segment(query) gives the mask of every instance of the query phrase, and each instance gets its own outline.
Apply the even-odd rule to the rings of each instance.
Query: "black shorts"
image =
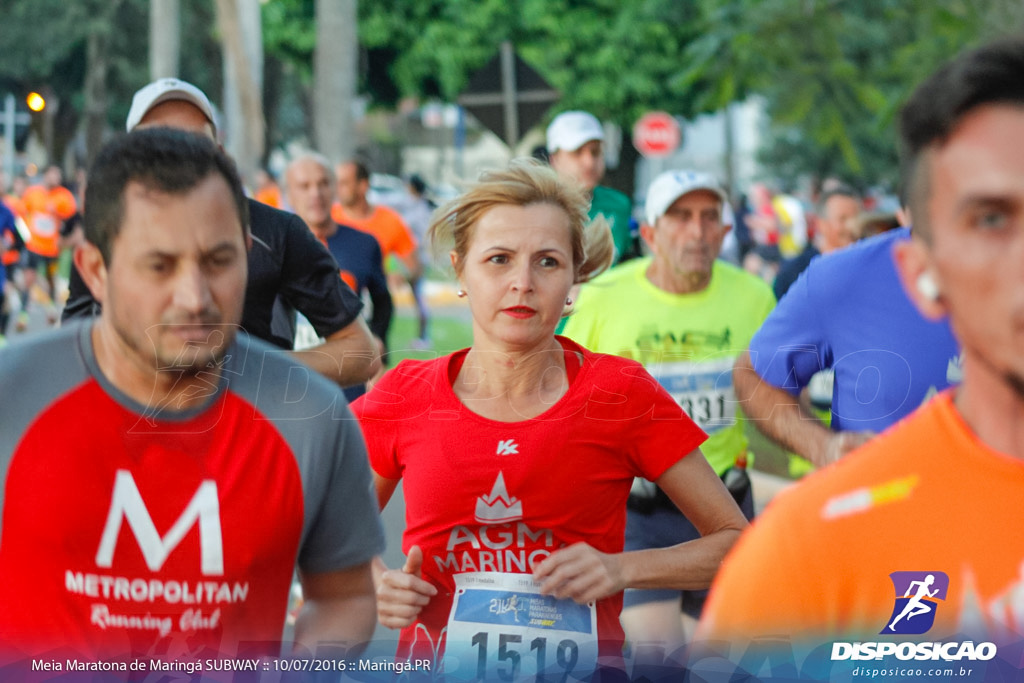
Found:
[[[630,507],[627,511],[627,522],[625,536],[625,551],[667,547],[699,538],[700,534],[691,522],[670,502],[666,505],[660,505],[644,513]],[[624,594],[623,608],[649,603],[680,599],[682,612],[694,618],[699,618],[709,590],[645,589],[627,589]],[[746,492],[739,504],[741,510],[748,520],[754,519],[754,502],[751,488],[747,488]]]
[[[26,251],[24,258],[25,267],[30,270],[37,270],[40,266],[44,266],[47,274],[52,275],[56,273],[58,261],[57,257],[50,257],[41,255],[31,251]]]

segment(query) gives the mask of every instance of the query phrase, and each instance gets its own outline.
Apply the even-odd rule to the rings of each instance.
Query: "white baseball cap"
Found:
[[[723,204],[727,203],[727,197],[715,178],[709,174],[701,172],[675,170],[664,172],[655,178],[648,189],[645,205],[645,216],[648,224],[653,226],[659,217],[663,215],[676,200],[684,195],[699,190],[711,191],[719,197]]]
[[[204,93],[195,86],[187,82],[174,78],[162,78],[148,84],[135,93],[126,122],[126,129],[129,133],[138,125],[149,111],[157,105],[167,101],[179,100],[188,102],[197,106],[216,129],[215,117],[213,107]]]
[[[594,140],[604,141],[604,130],[597,118],[588,112],[580,111],[568,111],[557,115],[548,126],[546,134],[546,144],[548,153],[553,153],[559,150],[575,151],[588,142]]]

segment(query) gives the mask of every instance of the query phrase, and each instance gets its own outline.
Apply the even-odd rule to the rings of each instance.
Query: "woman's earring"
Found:
[[[565,303],[566,306],[571,306],[573,302],[572,298],[571,297],[567,297]]]
[[[458,289],[456,293],[458,298],[462,298],[466,296],[467,294],[462,288]]]

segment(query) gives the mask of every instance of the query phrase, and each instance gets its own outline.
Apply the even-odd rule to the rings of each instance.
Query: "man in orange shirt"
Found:
[[[399,214],[390,208],[368,203],[367,196],[370,185],[368,168],[359,161],[351,160],[339,164],[336,169],[338,202],[332,208],[331,217],[337,223],[357,228],[374,236],[379,241],[385,262],[392,253],[399,259],[406,269],[405,277],[412,281],[421,274],[421,265],[416,253],[416,240]]]
[[[730,648],[727,657],[748,673],[768,661],[781,662],[779,651],[819,657],[829,680],[865,675],[931,676],[936,668],[970,669],[971,680],[1019,678],[1021,635],[1024,629],[1024,516],[1014,512],[1024,497],[1024,247],[1024,47],[1024,37],[998,41],[959,56],[919,87],[902,112],[900,122],[905,187],[915,222],[911,239],[894,248],[903,285],[924,316],[948,317],[962,347],[963,384],[945,392],[871,442],[780,496],[735,547],[715,582],[697,637]],[[701,654],[690,662],[699,670]]]
[[[62,174],[59,166],[50,166],[44,172],[42,184],[29,187],[22,198],[29,238],[26,242],[27,262],[23,275],[22,308],[18,323],[19,330],[24,328],[30,294],[37,281],[38,269],[43,266],[48,286],[48,296],[52,299],[56,297],[55,278],[60,247],[60,231],[63,223],[77,212],[77,204],[73,194],[62,185]],[[51,322],[56,321],[56,312],[50,312]]]
[[[281,190],[275,179],[268,170],[261,168],[254,173],[254,183],[256,187],[253,197],[258,201],[264,204],[277,208],[282,208],[282,203]]]

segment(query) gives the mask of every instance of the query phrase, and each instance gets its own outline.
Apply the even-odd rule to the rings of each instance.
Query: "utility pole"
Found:
[[[179,76],[180,48],[180,0],[150,0],[149,53],[150,80]]]
[[[316,44],[314,56],[313,124],[314,143],[318,151],[334,162],[344,161],[352,156],[356,150],[353,105],[356,95],[358,56],[358,11],[357,0],[316,0]]]
[[[15,126],[20,125],[28,125],[32,122],[30,114],[16,111],[16,99],[13,94],[7,93],[4,99],[4,107],[2,120],[4,132],[4,146],[3,169],[8,182],[12,181],[14,177],[15,139]],[[4,192],[7,188],[0,188]]]

